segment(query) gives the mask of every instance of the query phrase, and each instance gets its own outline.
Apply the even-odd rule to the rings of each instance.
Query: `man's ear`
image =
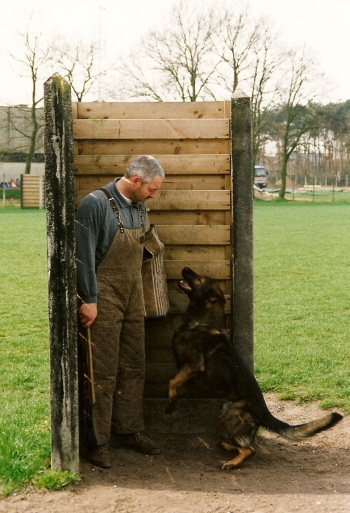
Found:
[[[131,177],[130,181],[133,187],[133,188],[137,188],[141,183],[141,178],[139,176],[135,175]]]

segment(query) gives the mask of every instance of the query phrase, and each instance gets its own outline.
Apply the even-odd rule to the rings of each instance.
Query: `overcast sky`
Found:
[[[75,40],[97,38],[101,35],[106,44],[106,61],[128,50],[139,37],[162,22],[173,4],[173,0],[0,0],[0,17],[1,21],[0,42],[0,105],[27,103],[30,101],[30,83],[26,77],[19,77],[15,69],[15,63],[9,56],[9,50],[16,56],[21,57],[18,34],[27,30],[30,11],[32,13],[32,26],[37,25],[44,32],[52,31],[63,34]],[[314,52],[323,70],[330,76],[334,89],[332,101],[344,101],[350,99],[350,29],[350,0],[240,0],[240,4],[248,4],[253,14],[265,13],[275,20],[276,28],[280,28],[288,44],[306,44]],[[212,4],[212,0],[204,0],[204,4]],[[216,0],[215,6],[226,1]],[[235,1],[230,0],[231,7]]]

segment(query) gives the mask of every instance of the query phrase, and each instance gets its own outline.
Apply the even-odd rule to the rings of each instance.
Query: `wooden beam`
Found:
[[[165,155],[172,155],[207,154],[230,154],[230,143],[229,139],[151,139],[136,139],[128,140],[111,138],[113,139],[87,139],[77,140],[77,149],[76,154],[83,155]]]
[[[230,101],[210,101],[208,102],[82,102],[80,103],[76,102],[72,105],[75,107],[74,118],[85,119],[155,119],[161,118],[170,119],[182,119],[186,118],[191,119],[195,119],[230,118]]]
[[[157,230],[160,238],[164,244],[179,245],[214,245],[223,245],[230,244],[231,228],[227,225],[199,225],[189,226],[185,225],[169,226],[165,225],[163,226],[157,225]]]
[[[191,211],[222,210],[230,210],[230,191],[189,191],[173,190],[167,191],[160,190],[155,198],[149,201],[147,204],[151,211],[163,210],[174,211],[180,211],[187,210]],[[81,190],[76,192],[76,204],[79,204],[83,197],[90,193],[90,190]]]
[[[230,191],[190,191],[192,190],[182,191],[176,190],[166,191],[160,190],[154,199],[150,200],[148,204],[151,210],[215,210],[230,210]]]
[[[136,120],[97,119],[81,120],[74,120],[73,126],[74,138],[77,139],[181,139],[216,139],[229,138],[229,119],[204,119],[194,120],[180,119]]]
[[[230,260],[225,261],[225,260],[207,262],[201,261],[196,261],[189,259],[190,260],[177,261],[173,261],[165,260],[164,263],[165,271],[168,279],[181,279],[182,275],[181,272],[184,267],[187,266],[191,267],[196,272],[201,275],[206,275],[216,280],[226,280],[230,279],[231,273],[231,264]]]
[[[165,171],[166,175],[190,175],[199,174],[204,175],[223,174],[230,175],[230,154],[225,154],[205,155],[201,154],[185,155],[157,155],[153,155],[160,163]],[[122,175],[131,160],[138,155],[76,155],[74,158],[74,167],[76,175],[101,174],[112,174],[115,176]]]

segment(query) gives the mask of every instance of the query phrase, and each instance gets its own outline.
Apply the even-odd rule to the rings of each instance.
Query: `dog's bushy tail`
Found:
[[[264,426],[268,429],[287,439],[294,441],[299,441],[309,437],[311,437],[322,431],[329,429],[338,423],[343,417],[343,416],[337,413],[331,413],[319,419],[303,424],[292,426],[279,420],[271,414],[264,422]]]

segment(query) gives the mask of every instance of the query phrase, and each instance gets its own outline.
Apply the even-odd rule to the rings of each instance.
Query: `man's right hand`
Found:
[[[79,318],[82,325],[82,326],[86,328],[92,325],[97,316],[97,303],[83,303],[80,308],[79,311]]]

